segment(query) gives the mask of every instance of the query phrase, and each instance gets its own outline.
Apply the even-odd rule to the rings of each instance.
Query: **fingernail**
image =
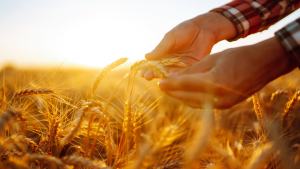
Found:
[[[143,77],[144,77],[144,74],[141,70],[140,72],[140,76]]]
[[[159,83],[158,81],[158,86],[159,90],[164,90],[165,88],[165,87],[162,82],[161,80]]]

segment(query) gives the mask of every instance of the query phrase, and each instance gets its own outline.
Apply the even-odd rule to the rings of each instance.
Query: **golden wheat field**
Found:
[[[299,73],[295,71],[274,81],[245,101],[229,109],[223,110],[213,110],[208,103],[203,109],[193,109],[163,94],[157,87],[157,80],[148,82],[139,76],[138,71],[146,67],[155,71],[163,78],[169,77],[162,67],[173,65],[185,67],[177,58],[150,62],[144,60],[137,62],[130,67],[121,66],[128,59],[122,58],[101,69],[97,70],[79,69],[38,69],[22,70],[10,67],[6,67],[1,71],[0,106],[1,113],[0,118],[1,144],[0,148],[1,158],[0,168],[27,168],[54,169],[81,168],[88,169],[95,168],[161,169],[166,168],[255,169],[300,168],[300,102],[300,92],[297,88],[299,84]]]

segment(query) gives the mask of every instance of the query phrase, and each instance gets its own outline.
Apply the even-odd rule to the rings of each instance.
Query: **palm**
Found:
[[[189,65],[192,65],[196,63],[201,60],[210,53],[212,48],[215,43],[214,34],[210,31],[203,29],[201,29],[191,21],[187,21],[180,24],[167,33],[163,39],[157,47],[150,54],[146,54],[146,58],[150,60],[158,59],[163,58],[169,58],[180,57],[181,61]],[[147,79],[150,80],[155,76],[152,71],[147,70],[143,70],[141,74]],[[165,69],[170,73],[178,72],[184,68],[177,67],[169,67]]]

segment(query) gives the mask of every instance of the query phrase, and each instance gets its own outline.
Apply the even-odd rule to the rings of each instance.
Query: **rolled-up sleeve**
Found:
[[[236,0],[229,3],[218,8],[213,9],[211,11],[220,13],[233,22],[236,28],[238,33],[236,37],[228,40],[229,41],[233,41],[238,39],[243,38],[251,34],[265,30],[278,21],[295,10],[299,8],[300,4],[300,0],[268,0]]]
[[[291,59],[300,69],[300,18],[298,18],[298,19],[279,30],[280,31],[275,32],[275,36],[279,39],[282,45],[283,45]]]

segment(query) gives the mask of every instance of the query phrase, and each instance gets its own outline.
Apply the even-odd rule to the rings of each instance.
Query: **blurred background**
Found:
[[[8,64],[16,66],[20,68],[30,68],[35,67],[39,68],[52,67],[82,67],[97,68],[102,67],[121,57],[126,57],[130,58],[130,63],[144,58],[144,54],[149,52],[157,45],[164,35],[168,31],[178,24],[195,16],[205,13],[230,1],[226,0],[184,0],[145,0],[141,1],[133,0],[117,0],[105,1],[101,0],[79,1],[57,1],[44,1],[34,0],[30,1],[14,0],[0,0],[0,68]],[[288,23],[294,20],[300,15],[300,11],[298,10],[293,13],[272,27],[268,30],[231,43],[224,41],[217,44],[213,49],[213,53],[232,47],[256,43],[273,36],[273,33]]]

